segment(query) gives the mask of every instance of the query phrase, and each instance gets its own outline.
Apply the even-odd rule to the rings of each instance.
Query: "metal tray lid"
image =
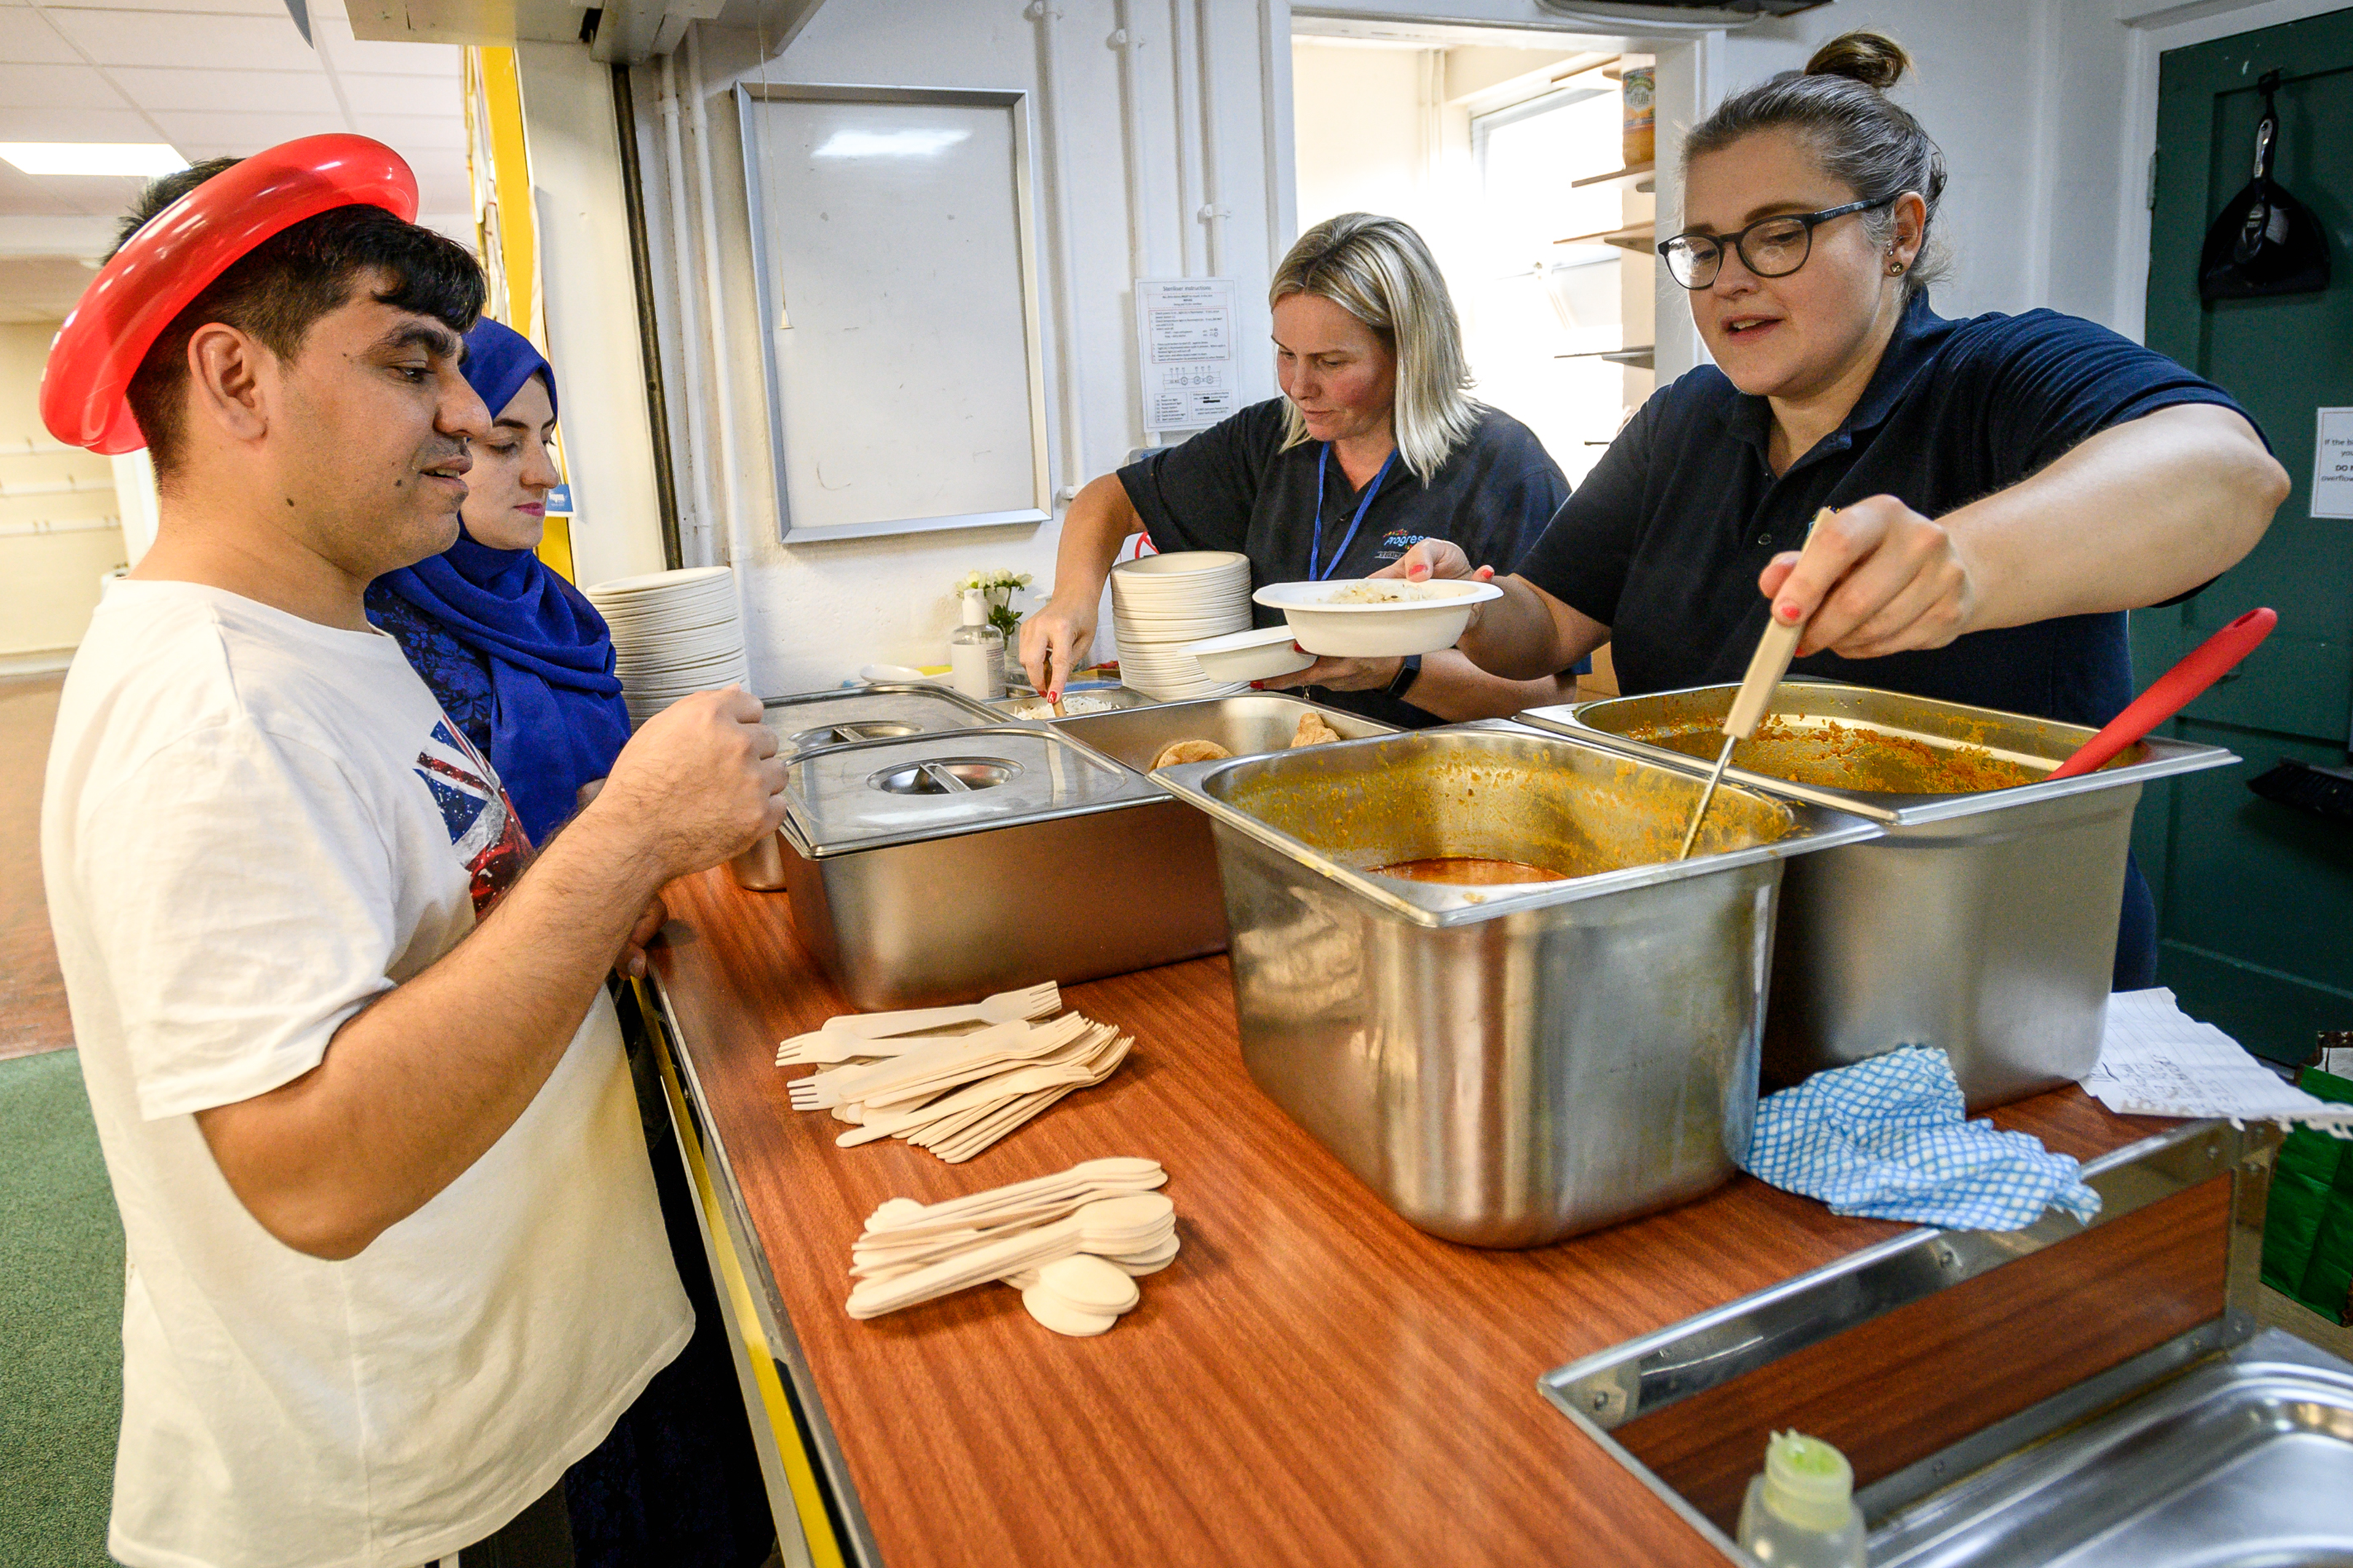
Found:
[[[2084,726],[1836,681],[1790,679],[1782,683],[1770,711],[1772,717],[1824,720],[1947,746],[1964,744],[1989,750],[1997,758],[2046,770],[2063,760],[2096,732]],[[1897,794],[1794,782],[1734,764],[1724,777],[1771,795],[1824,805],[1895,827],[2030,805],[2241,761],[2228,750],[2151,736],[2097,771],[2063,780],[2031,783],[1998,790],[1952,794]],[[1637,739],[1630,731],[1657,724],[1696,721],[1716,725],[1727,711],[1737,686],[1726,684],[1531,709],[1517,716],[1516,721],[1690,771],[1706,772],[1713,760]]]
[[[1165,798],[1149,782],[1046,726],[1006,723],[938,733],[844,743],[803,752],[787,765],[786,832],[797,851],[814,858],[1124,807]]]
[[[934,684],[908,682],[862,685],[764,700],[764,722],[776,733],[786,754],[859,741],[898,738],[1004,722],[1002,715],[951,689]]]

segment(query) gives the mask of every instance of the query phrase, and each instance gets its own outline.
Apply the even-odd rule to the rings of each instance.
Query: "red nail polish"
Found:
[[[1250,684],[1251,690],[1265,690],[1263,680],[1252,680]]]

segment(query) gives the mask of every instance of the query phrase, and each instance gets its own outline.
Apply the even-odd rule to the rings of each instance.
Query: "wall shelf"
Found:
[[[1650,253],[1655,241],[1655,225],[1646,222],[1618,229],[1572,237],[1554,241],[1556,246],[1604,243],[1639,253]]]
[[[1608,173],[1587,177],[1570,182],[1571,189],[1595,189],[1617,185],[1630,185],[1636,193],[1652,193],[1655,188],[1653,175],[1655,163],[1647,162]]]
[[[1589,351],[1555,355],[1560,359],[1583,358],[1597,358],[1633,368],[1654,369],[1654,345],[1631,345],[1621,349],[1606,351]]]

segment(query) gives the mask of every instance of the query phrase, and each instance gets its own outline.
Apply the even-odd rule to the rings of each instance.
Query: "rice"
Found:
[[[1072,692],[1064,699],[1064,712],[1069,715],[1091,714],[1115,710],[1120,705],[1108,699]],[[1040,698],[1012,702],[1006,709],[1010,717],[1022,720],[1039,720],[1055,717],[1051,702]]]
[[[1335,605],[1372,605],[1426,601],[1440,596],[1432,584],[1398,580],[1366,580],[1348,584],[1326,597],[1325,603]]]

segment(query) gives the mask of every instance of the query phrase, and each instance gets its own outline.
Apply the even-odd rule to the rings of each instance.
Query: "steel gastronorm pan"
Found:
[[[1696,1196],[1730,1177],[1751,1133],[1774,903],[1785,859],[1875,833],[1857,818],[1733,785],[1691,861],[1670,858],[1700,785],[1680,769],[1491,721],[1163,770],[1153,780],[1210,816],[1222,879],[1245,1065],[1259,1086],[1410,1223],[1449,1240],[1496,1247],[1534,1247]],[[1559,881],[1469,888],[1390,879],[1376,868],[1439,855],[1514,859],[1579,873]]]
[[[1189,814],[1134,773],[1043,725],[1017,723],[822,748],[795,758],[787,771],[784,872],[797,931],[849,1000],[866,1010],[962,1003],[1002,989],[1050,980],[1072,983],[1217,952],[1226,942],[1214,863],[1199,854]]]
[[[944,686],[927,682],[892,682],[834,689],[764,700],[763,722],[777,734],[781,752],[787,756],[829,745],[967,729],[1003,721],[1003,717],[986,705]],[[775,890],[785,887],[785,847],[781,834],[766,836],[729,863],[737,884],[751,890]]]
[[[1784,888],[1764,1055],[1767,1083],[1787,1083],[1910,1043],[1947,1049],[1971,1109],[1997,1104],[2081,1079],[2096,1062],[2111,980],[2133,811],[2145,781],[2237,761],[2227,750],[2151,738],[2093,773],[1990,791],[1914,795],[1811,782],[1803,742],[1737,749],[1725,779],[1766,793],[1825,805],[1881,823],[1883,836],[1792,865]],[[2080,726],[1876,689],[1826,682],[1784,681],[1772,717],[1801,733],[1828,724],[1944,750],[1968,745],[2044,773],[2094,733]],[[1527,710],[1519,721],[1691,772],[1705,771],[1736,688],[1725,685]],[[1645,738],[1662,734],[1682,740],[1683,751]]]
[[[1302,717],[1313,713],[1346,740],[1398,733],[1393,726],[1295,697],[1273,693],[1256,693],[1160,704],[1049,721],[1058,729],[1141,773],[1167,744],[1186,739],[1215,742],[1236,757],[1287,750]]]

